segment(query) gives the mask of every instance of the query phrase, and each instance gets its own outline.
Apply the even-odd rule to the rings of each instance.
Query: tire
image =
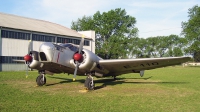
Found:
[[[46,77],[44,77],[44,81],[43,82],[43,77],[44,76],[40,75],[36,78],[36,82],[38,86],[44,86],[42,85],[46,84]]]
[[[87,77],[85,81],[85,87],[89,90],[94,90],[95,86],[94,81],[92,85],[92,79]]]

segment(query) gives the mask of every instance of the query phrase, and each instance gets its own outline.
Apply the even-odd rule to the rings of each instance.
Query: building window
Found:
[[[2,61],[2,56],[0,56],[0,63],[2,63],[3,59]]]
[[[79,39],[75,39],[62,37],[57,37],[57,43],[72,43],[76,45],[79,45],[81,40]],[[89,46],[90,45],[88,40],[84,40],[84,44],[85,46]]]
[[[12,61],[14,60],[12,59],[20,60],[24,60],[23,57],[9,56],[0,56],[0,63],[5,64],[15,64],[19,62]]]
[[[54,36],[42,35],[36,34],[32,34],[32,39],[33,41],[37,41],[50,42],[55,42],[55,37]]]
[[[6,38],[19,39],[26,40],[30,40],[30,33],[19,32],[13,31],[1,30],[1,32],[2,38]],[[55,37],[53,36],[44,35],[36,34],[32,34],[32,40],[35,41],[50,42],[55,42]],[[79,39],[68,38],[62,37],[57,37],[57,43],[72,43],[76,45],[79,45],[81,40]],[[90,45],[90,41],[88,40],[84,40],[84,44],[85,46],[89,46]]]
[[[30,33],[19,32],[13,31],[1,30],[1,34],[2,38],[8,38],[17,39],[30,40]]]
[[[84,43],[84,45],[89,46],[90,45],[89,41],[85,40]]]

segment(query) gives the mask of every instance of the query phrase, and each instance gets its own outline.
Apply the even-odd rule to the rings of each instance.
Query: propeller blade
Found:
[[[26,56],[24,56],[25,63],[26,67],[26,78],[28,78],[28,64],[32,59],[32,58],[29,54],[32,49],[32,44],[31,46],[32,41],[30,39],[28,46],[28,52]]]
[[[79,52],[75,54],[73,58],[75,61],[76,67],[75,68],[73,81],[75,81],[76,76],[78,68],[80,64],[79,62],[82,58],[82,56],[81,52],[83,49],[84,41],[84,37],[86,36],[82,35],[82,38],[80,42],[79,48]]]
[[[83,48],[84,42],[84,37],[86,36],[82,35],[82,37],[79,47],[79,52],[78,53],[80,54]]]
[[[75,81],[76,76],[79,64],[78,65],[78,61],[76,61],[76,67],[75,68],[73,81]]]
[[[31,43],[32,41],[30,39],[28,46],[28,52],[29,54],[32,49],[31,48]]]
[[[26,78],[28,78],[28,64],[26,67]]]
[[[25,61],[26,70],[25,71],[26,78],[28,78],[28,62]]]

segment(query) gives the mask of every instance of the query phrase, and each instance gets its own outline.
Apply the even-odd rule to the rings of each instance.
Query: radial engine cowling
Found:
[[[27,63],[29,68],[36,69],[40,67],[39,57],[38,56],[38,52],[36,51],[32,51],[28,54],[32,57],[32,60],[28,62],[25,63]]]
[[[96,65],[99,60],[97,56],[95,54],[88,50],[84,49],[82,51],[82,60],[78,63],[80,63],[79,68],[79,70],[81,70],[85,72],[89,72],[93,70],[94,69]],[[70,62],[71,65],[74,69],[76,65],[75,62],[76,59],[72,59]]]

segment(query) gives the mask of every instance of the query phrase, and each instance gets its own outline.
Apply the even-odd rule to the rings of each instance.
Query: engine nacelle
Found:
[[[81,61],[79,68],[79,70],[84,70],[85,72],[89,72],[93,70],[96,66],[98,61],[99,61],[99,59],[95,54],[88,50],[84,49],[82,50],[83,54],[83,61]],[[70,60],[70,62],[71,66],[75,68],[76,65],[74,59]]]
[[[34,69],[39,68],[41,63],[39,61],[38,52],[36,51],[32,51],[28,54],[32,57],[32,61],[28,63],[28,67]]]

